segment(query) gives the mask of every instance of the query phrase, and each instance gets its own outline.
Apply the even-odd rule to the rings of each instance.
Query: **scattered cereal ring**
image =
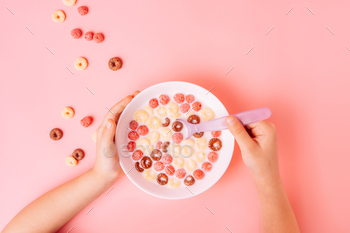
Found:
[[[161,117],[165,117],[167,114],[166,108],[162,106],[159,106],[156,110],[157,114]]]
[[[176,169],[175,176],[180,179],[181,179],[185,177],[186,173],[185,169],[181,168],[177,170]]]
[[[96,143],[97,139],[97,132],[96,131],[92,134],[92,138],[95,143]]]
[[[194,101],[195,97],[191,94],[187,95],[185,98],[187,103],[192,103]]]
[[[170,176],[173,176],[175,173],[175,168],[171,165],[169,165],[165,167],[165,173]]]
[[[182,157],[178,157],[173,160],[173,164],[176,169],[179,169],[183,167],[185,163],[184,159]]]
[[[53,12],[52,17],[53,21],[58,22],[62,22],[64,21],[66,17],[65,13],[61,10],[56,10],[58,11]]]
[[[79,149],[75,149],[72,154],[72,155],[75,159],[79,161],[83,159],[85,157],[85,153],[82,149],[78,148]]]
[[[156,148],[160,150],[162,146],[162,142],[160,141],[159,140],[156,144]]]
[[[169,115],[170,118],[175,119],[179,118],[181,115],[181,113],[177,113],[175,114]]]
[[[139,136],[137,132],[135,131],[130,131],[128,134],[128,138],[131,140],[135,141],[139,139]]]
[[[174,178],[170,178],[168,182],[168,187],[175,189],[179,187],[181,183],[180,181]]]
[[[163,173],[159,173],[157,176],[157,182],[161,185],[166,185],[168,182],[168,177],[167,175]]]
[[[176,103],[183,103],[185,99],[185,96],[183,94],[179,93],[178,93],[174,95],[174,99]]]
[[[69,107],[65,107],[61,112],[62,117],[65,119],[70,119],[74,116],[75,112],[74,112],[73,108]]]
[[[203,151],[199,151],[195,153],[194,158],[198,163],[200,163],[204,161],[206,157],[206,155]]]
[[[93,120],[92,117],[84,117],[80,122],[83,127],[89,127],[92,123]]]
[[[208,155],[208,160],[212,163],[216,162],[218,159],[218,154],[215,152],[210,152]]]
[[[155,143],[159,140],[160,136],[158,132],[156,131],[151,131],[147,137],[150,141],[151,143]]]
[[[161,124],[161,120],[157,117],[153,116],[155,117],[150,117],[147,123],[147,125],[150,129],[155,130],[156,130],[160,128],[162,123]]]
[[[196,138],[201,138],[204,134],[204,132],[198,132],[196,133],[195,133],[192,135]]]
[[[212,131],[211,134],[213,137],[219,137],[221,135],[221,131]]]
[[[149,114],[144,110],[139,110],[134,114],[134,118],[137,122],[142,123],[146,123],[149,118]]]
[[[222,147],[222,143],[220,139],[218,138],[212,138],[209,142],[209,148],[214,151],[219,151]]]
[[[82,16],[86,15],[88,12],[88,7],[86,6],[81,6],[77,8],[78,13]]]
[[[172,137],[172,133],[171,129],[167,128],[163,128],[159,130],[161,140],[164,141],[170,141],[170,140]]]
[[[130,121],[129,126],[130,129],[132,130],[136,130],[138,126],[138,124],[135,120],[131,120],[133,121]]]
[[[153,109],[149,106],[147,105],[143,107],[150,116],[153,115]]]
[[[167,105],[170,100],[169,96],[163,94],[159,96],[159,102],[163,105]]]
[[[198,169],[193,172],[193,176],[198,180],[200,180],[204,178],[205,174],[202,170]]]
[[[139,172],[143,172],[144,170],[144,169],[140,167],[140,163],[138,162],[136,162],[135,165],[135,169]]]
[[[195,180],[193,176],[190,175],[188,176],[184,179],[184,184],[187,186],[192,186],[195,182]]]
[[[136,143],[134,141],[130,141],[127,145],[127,149],[129,152],[133,152],[134,151],[136,147]]]
[[[56,141],[61,139],[63,135],[63,134],[62,130],[58,128],[55,128],[51,130],[50,133],[50,137],[51,139]]]
[[[162,123],[162,127],[165,127],[169,126],[170,122],[170,119],[166,117],[165,119],[165,123]]]
[[[101,33],[95,33],[93,37],[93,39],[96,43],[100,43],[104,41],[104,35]]]
[[[174,157],[175,157],[175,158],[180,156],[180,152],[181,148],[180,145],[178,145],[174,143],[173,143],[171,144],[170,144],[169,148],[168,153]]]
[[[163,170],[165,166],[162,162],[159,161],[153,164],[155,165],[153,167],[155,171],[159,171]]]
[[[174,102],[169,102],[167,106],[166,107],[167,112],[171,115],[174,115],[178,113],[179,111],[179,106]]]
[[[207,172],[211,171],[212,167],[212,164],[208,162],[204,162],[202,165],[202,169]]]
[[[135,160],[140,160],[142,158],[143,154],[143,152],[141,150],[137,150],[132,154],[132,158]]]
[[[197,115],[192,115],[188,117],[187,120],[189,123],[194,124],[199,124],[200,122],[200,117]]]
[[[174,121],[172,125],[172,129],[176,132],[180,132],[183,128],[183,123],[182,123],[179,121]]]
[[[165,141],[162,145],[162,150],[165,154],[167,152],[167,148],[170,144],[168,141],[166,143]]]
[[[180,106],[180,111],[183,113],[187,113],[190,109],[190,105],[187,103],[185,103]]]
[[[149,102],[149,106],[152,108],[154,108],[158,107],[159,104],[157,99],[156,98],[152,98]]]
[[[160,161],[162,157],[162,154],[160,150],[156,149],[155,149],[151,151],[150,157],[155,161]]]
[[[112,57],[114,58],[109,59],[108,64],[109,68],[113,71],[117,71],[117,70],[121,69],[122,65],[122,61],[121,59],[117,57]],[[97,42],[95,39],[95,37],[96,33],[93,37],[94,41],[98,43],[99,43],[101,42]]]
[[[82,30],[78,28],[76,28],[71,31],[71,36],[75,39],[79,39],[82,35]]]
[[[186,160],[185,164],[185,168],[188,172],[192,172],[193,171],[197,168],[197,164],[194,160],[190,159],[189,159],[187,160]]]
[[[193,110],[198,111],[200,111],[202,107],[201,103],[197,101],[192,104]]]
[[[137,132],[139,135],[143,136],[147,135],[149,131],[147,126],[146,125],[142,125],[138,127]]]
[[[74,157],[70,156],[66,158],[65,159],[66,166],[67,165],[69,166],[72,167],[76,166],[78,162]]]
[[[183,135],[180,133],[174,133],[172,136],[172,141],[176,143],[177,144],[181,143],[181,142],[183,139]]]
[[[167,153],[163,154],[161,161],[165,164],[170,164],[171,163],[173,159],[171,155],[169,154],[165,154]]]
[[[206,138],[197,138],[195,144],[197,149],[200,150],[204,150],[207,146],[207,142]]]
[[[188,158],[192,156],[194,151],[194,148],[193,147],[189,145],[184,145],[186,146],[182,146],[181,151],[181,156],[185,158]]]
[[[147,156],[145,156],[141,159],[140,163],[142,168],[146,169],[150,169],[148,168],[152,167],[152,163],[153,163],[151,159]]]
[[[87,59],[83,58],[84,57],[80,57],[76,59],[74,63],[74,65],[75,69],[79,71],[84,70],[87,68],[88,64],[88,63]]]
[[[68,6],[72,6],[76,4],[76,0],[62,0],[65,5]]]
[[[158,175],[151,169],[147,169],[149,170],[145,170],[145,173],[144,171],[143,175],[147,180],[152,181],[156,179],[156,175]]]
[[[85,33],[84,38],[88,41],[94,40],[93,39],[94,33],[91,31],[89,31]]]
[[[203,108],[199,113],[200,116],[203,120],[208,121],[212,120],[213,119],[215,115],[212,109],[207,107],[205,108]]]

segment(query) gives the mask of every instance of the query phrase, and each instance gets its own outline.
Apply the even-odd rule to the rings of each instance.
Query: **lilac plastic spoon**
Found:
[[[189,139],[194,133],[198,132],[217,131],[227,129],[227,127],[225,123],[225,119],[227,116],[219,118],[210,121],[198,124],[192,124],[182,119],[176,119],[176,120],[181,122],[186,126],[187,130],[187,135],[186,139]],[[234,116],[241,121],[243,125],[247,125],[253,123],[267,119],[271,116],[271,110],[266,107],[262,107],[264,108],[260,108],[247,111],[235,114],[230,115]]]

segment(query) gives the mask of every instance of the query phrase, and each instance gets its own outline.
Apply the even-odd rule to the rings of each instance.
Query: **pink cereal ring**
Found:
[[[181,179],[185,177],[186,173],[185,169],[181,168],[181,169],[176,170],[175,175],[177,178]]]
[[[129,124],[129,128],[132,130],[136,130],[138,126],[138,122],[134,120],[132,120]]]
[[[94,33],[91,31],[87,31],[89,32],[86,32],[84,36],[87,41],[89,41],[93,40]]]
[[[160,104],[165,105],[167,105],[168,104],[170,100],[169,96],[163,94],[159,96],[159,100]]]
[[[127,149],[129,152],[133,152],[134,151],[136,147],[136,143],[134,141],[130,141],[127,145]]]
[[[128,133],[128,137],[129,139],[134,141],[138,140],[139,136],[137,132],[135,131],[131,131]]]
[[[148,134],[149,130],[147,126],[146,125],[142,125],[138,127],[140,128],[137,129],[137,133],[142,136],[144,136]]]
[[[188,103],[192,103],[194,100],[195,99],[193,95],[191,94],[190,94],[186,96],[186,102]]]
[[[156,171],[160,171],[164,169],[165,165],[161,162],[160,161],[155,163],[154,164],[154,170]]]
[[[177,144],[181,143],[181,142],[183,139],[183,135],[180,133],[174,133],[172,136],[173,143],[174,142]]]
[[[77,39],[81,37],[82,35],[82,30],[77,28],[73,29],[71,32],[71,36],[75,39]]]
[[[211,171],[212,167],[212,164],[208,162],[204,162],[202,165],[202,169],[207,172]]]
[[[160,150],[161,148],[162,142],[160,141],[159,140],[156,144],[156,148]]]
[[[140,160],[142,158],[143,154],[144,153],[140,150],[137,150],[133,153],[132,158],[135,160]]]
[[[197,169],[193,172],[193,176],[198,180],[200,180],[204,178],[205,174],[202,170],[198,169]]]
[[[161,160],[164,164],[170,164],[171,163],[173,159],[171,155],[166,153],[164,153]]]
[[[212,163],[216,162],[218,159],[218,154],[217,153],[212,151],[212,152],[209,153],[207,157],[208,157],[208,160]]]
[[[101,33],[95,33],[93,37],[93,39],[96,43],[100,43],[104,41],[104,35]]]
[[[174,95],[174,99],[176,103],[180,103],[179,104],[184,102],[185,98],[183,94],[179,93],[178,93]]]
[[[168,165],[167,167],[166,165],[165,172],[165,173],[169,175],[170,176],[174,175],[175,173],[175,169],[172,165]]]
[[[92,117],[83,117],[85,118],[81,119],[80,124],[81,122],[81,125],[85,127],[89,127],[92,123],[93,120]]]
[[[149,102],[149,106],[152,108],[154,108],[158,107],[159,103],[158,105],[158,100],[156,98],[152,98]]]
[[[219,137],[221,135],[221,131],[212,131],[211,133],[213,137]]]
[[[202,107],[201,103],[197,101],[192,104],[193,110],[198,111],[200,111]]]
[[[190,105],[187,103],[185,103],[180,106],[180,111],[183,113],[187,113],[190,109]]]
[[[77,8],[79,14],[82,16],[86,15],[88,12],[88,7],[84,6],[81,6]]]

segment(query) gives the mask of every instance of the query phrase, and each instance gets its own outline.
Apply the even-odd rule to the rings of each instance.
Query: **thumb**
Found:
[[[248,133],[245,129],[241,122],[236,118],[232,116],[228,116],[227,118],[226,116],[225,122],[228,128],[231,133],[235,138],[241,150],[248,150],[254,147],[255,145],[255,143]]]
[[[114,139],[116,128],[116,124],[113,119],[109,118],[107,121],[102,133],[100,140],[99,149],[102,150],[103,154],[107,157],[113,157],[116,153],[117,151],[116,146],[113,141],[114,141]]]

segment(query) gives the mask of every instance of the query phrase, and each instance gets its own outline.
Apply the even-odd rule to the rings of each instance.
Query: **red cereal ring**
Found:
[[[221,131],[212,131],[211,133],[213,137],[219,137],[221,135]]]
[[[184,95],[180,93],[178,93],[174,95],[174,99],[176,103],[183,103],[185,99]]]
[[[172,136],[173,143],[174,142],[177,144],[181,143],[181,142],[183,139],[183,135],[180,133],[174,133]]]
[[[156,148],[160,150],[161,148],[162,142],[160,141],[159,140],[156,144]]]
[[[143,154],[144,153],[140,150],[137,150],[133,153],[132,158],[135,160],[140,160],[142,158]]]
[[[180,106],[180,111],[183,113],[187,113],[190,109],[190,105],[187,103],[185,103]]]
[[[139,136],[137,132],[135,131],[130,131],[128,134],[128,138],[131,140],[135,141],[139,139]]]
[[[129,128],[132,130],[136,130],[138,126],[138,122],[134,120],[132,120],[129,124]]]
[[[170,164],[172,162],[173,158],[170,154],[168,154],[164,153],[162,158],[161,161],[165,164]]]
[[[199,102],[197,101],[192,104],[193,110],[198,111],[200,111],[202,107],[202,104]]]
[[[181,179],[185,177],[186,173],[185,169],[183,168],[179,168],[181,169],[176,170],[175,175],[177,178]]]
[[[79,14],[82,16],[86,15],[88,12],[88,7],[84,6],[81,6],[77,8]]]
[[[159,173],[157,176],[157,179],[156,179],[159,184],[162,185],[166,185],[168,183],[168,179],[167,175],[163,173]]]
[[[77,39],[81,37],[82,35],[82,30],[77,28],[73,29],[71,32],[71,36],[75,39]]]
[[[195,97],[191,94],[188,95],[184,98],[186,98],[186,102],[191,103],[194,101]]]
[[[140,128],[137,129],[137,133],[142,136],[144,136],[148,134],[149,130],[147,126],[146,125],[142,125],[138,127]]]
[[[159,171],[163,170],[165,166],[162,162],[159,161],[153,164],[155,165],[153,167],[155,171]]]
[[[165,173],[170,176],[173,176],[175,173],[175,168],[171,165],[169,165],[165,167]]]
[[[212,163],[216,162],[218,159],[218,154],[217,153],[212,151],[212,152],[209,153],[207,157],[208,157],[208,160]]]
[[[212,164],[208,162],[204,162],[202,165],[202,169],[207,172],[211,171],[212,167]]]
[[[127,149],[129,152],[133,152],[134,151],[136,147],[136,143],[134,141],[130,141],[127,145]]]
[[[160,104],[165,105],[167,105],[168,104],[170,100],[169,96],[163,94],[159,96],[159,100]]]
[[[202,170],[198,169],[197,169],[193,172],[193,177],[194,175],[195,179],[200,180],[204,178],[205,174]]]
[[[91,31],[87,31],[89,32],[86,32],[84,36],[87,41],[89,41],[93,40],[94,33]]]
[[[159,104],[157,99],[156,98],[152,98],[149,102],[149,106],[152,108],[154,108],[158,107]]]
[[[100,43],[104,41],[104,35],[101,33],[95,33],[93,37],[93,39],[96,43]]]
[[[81,122],[81,125],[85,127],[89,127],[91,124],[93,120],[92,117],[83,117],[85,118],[81,119],[80,124]]]

